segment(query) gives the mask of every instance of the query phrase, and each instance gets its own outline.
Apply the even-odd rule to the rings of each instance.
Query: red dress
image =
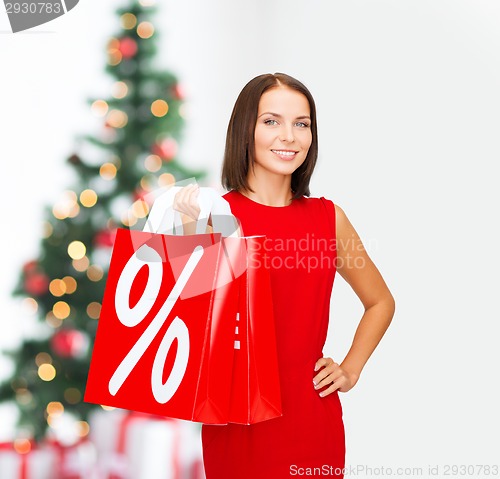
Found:
[[[240,220],[244,236],[266,235],[268,239],[265,247],[271,274],[283,416],[251,425],[202,425],[202,436],[204,464],[207,479],[277,479],[311,475],[331,477],[343,477],[345,454],[345,442],[341,403],[337,392],[321,398],[312,383],[315,362],[322,356],[328,328],[330,300],[336,270],[335,225],[335,211],[333,203],[328,199],[303,197],[286,206],[276,207],[260,204],[233,190],[223,195],[231,207],[232,213]],[[324,351],[326,356],[332,356],[331,352]]]

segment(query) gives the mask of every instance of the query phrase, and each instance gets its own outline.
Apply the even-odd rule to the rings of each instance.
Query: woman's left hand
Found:
[[[326,386],[331,385],[319,393],[322,398],[332,393],[336,390],[342,392],[346,392],[353,388],[358,379],[357,375],[346,371],[337,363],[331,358],[322,357],[316,362],[315,371],[319,371],[313,379],[314,387],[316,390],[320,390]]]

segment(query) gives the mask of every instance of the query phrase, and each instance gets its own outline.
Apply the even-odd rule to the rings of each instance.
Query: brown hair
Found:
[[[318,145],[315,102],[310,92],[301,82],[290,76],[283,73],[259,75],[248,82],[240,93],[233,108],[227,131],[224,156],[221,175],[221,184],[228,190],[233,189],[237,190],[244,189],[252,191],[249,186],[247,176],[249,169],[249,164],[254,165],[254,132],[257,119],[259,102],[263,93],[270,89],[283,86],[293,89],[303,94],[308,100],[310,109],[312,141],[305,160],[292,174],[291,185],[294,199],[310,195],[309,184],[317,159],[318,151]]]

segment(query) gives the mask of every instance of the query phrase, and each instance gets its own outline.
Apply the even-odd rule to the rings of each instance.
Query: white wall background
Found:
[[[186,87],[189,103],[189,123],[182,152],[187,162],[211,169],[213,183],[218,181],[226,127],[234,100],[245,83],[258,73],[284,71],[304,81],[317,100],[320,131],[320,159],[312,185],[312,195],[329,197],[346,211],[397,299],[397,311],[393,324],[370,360],[356,388],[341,396],[347,433],[347,464],[353,467],[422,467],[425,476],[430,465],[452,464],[491,464],[498,460],[500,391],[497,383],[499,322],[497,303],[499,280],[498,177],[492,172],[500,153],[500,3],[496,0],[355,0],[348,2],[325,0],[185,1],[162,0],[156,25],[161,37],[159,64],[176,72]],[[99,121],[92,117],[84,100],[90,96],[107,96],[110,79],[103,74],[106,39],[118,29],[114,8],[125,3],[115,0],[106,2],[83,1],[70,14],[38,29],[12,35],[5,15],[0,13],[0,153],[3,183],[0,214],[3,221],[0,286],[0,348],[7,348],[32,328],[19,305],[9,298],[22,264],[37,253],[43,205],[53,201],[73,181],[62,160],[73,151],[75,135],[98,130]],[[332,325],[325,353],[340,361],[347,351],[363,308],[345,282],[338,276],[332,300]],[[0,362],[0,376],[8,373],[8,363]],[[7,423],[0,418],[0,434],[7,434]]]

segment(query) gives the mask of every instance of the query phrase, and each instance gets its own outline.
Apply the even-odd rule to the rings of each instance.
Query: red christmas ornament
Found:
[[[45,274],[37,272],[33,272],[26,275],[24,282],[24,288],[27,293],[32,296],[40,296],[48,291],[49,283],[49,278]]]
[[[88,347],[89,342],[87,336],[78,330],[68,329],[62,329],[53,335],[50,341],[51,348],[58,356],[66,358],[75,358],[84,356]]]
[[[185,98],[185,91],[184,87],[180,84],[178,84],[178,83],[174,85],[171,90],[174,97],[179,100],[184,100]]]
[[[167,162],[172,160],[176,156],[178,148],[177,142],[172,138],[168,138],[152,146],[152,152],[160,157]]]
[[[134,201],[141,200],[145,201],[146,200],[145,198],[150,192],[147,191],[141,188],[139,188],[134,191],[133,196]]]
[[[24,264],[23,268],[23,272],[26,274],[30,274],[36,272],[38,269],[38,263],[35,259]]]
[[[116,229],[111,230],[107,229],[106,230],[102,230],[96,234],[94,238],[94,242],[97,246],[102,247],[112,247],[114,244],[115,239],[116,235]]]
[[[127,59],[134,57],[137,52],[138,49],[137,44],[132,38],[128,37],[125,37],[120,40],[118,48],[124,58]]]

